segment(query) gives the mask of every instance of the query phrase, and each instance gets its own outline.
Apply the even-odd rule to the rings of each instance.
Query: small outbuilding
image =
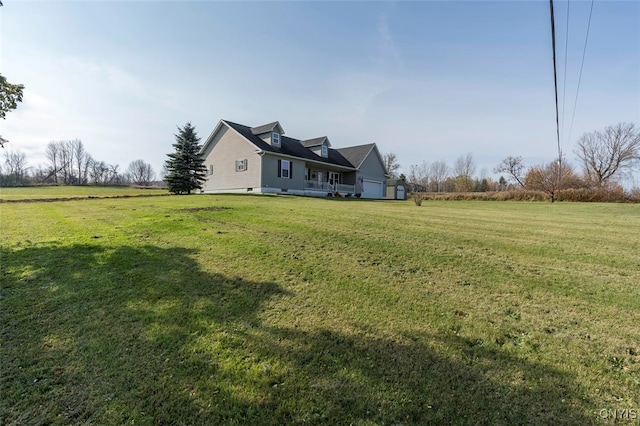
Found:
[[[406,200],[407,198],[407,186],[405,182],[401,180],[395,180],[391,179],[387,180],[386,197],[387,199]]]

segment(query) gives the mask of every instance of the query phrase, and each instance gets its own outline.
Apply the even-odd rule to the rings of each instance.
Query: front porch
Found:
[[[355,195],[355,185],[351,185],[335,183],[313,181],[305,179],[304,186],[305,195],[320,196],[325,196],[329,195],[338,196],[350,196]]]
[[[323,170],[314,165],[310,167],[309,165],[305,168],[304,191],[305,195],[314,196],[354,196],[356,192],[355,177],[355,172],[347,171],[342,171],[326,169]]]

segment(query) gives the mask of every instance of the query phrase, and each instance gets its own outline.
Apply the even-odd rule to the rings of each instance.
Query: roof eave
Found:
[[[214,129],[207,139],[205,143],[199,153],[199,154],[203,154],[210,143],[212,142],[213,138],[223,125],[234,132],[239,136],[245,141],[250,144],[255,148],[257,153],[259,154],[265,151],[258,147],[251,141],[249,140],[232,126],[228,124],[225,120],[220,120],[218,124]]]
[[[230,128],[232,127],[228,125],[228,124],[221,119],[218,123],[214,129],[207,138],[200,151],[199,154],[203,154],[208,146],[211,142],[212,141],[215,134],[219,131],[223,124]]]
[[[299,161],[310,162],[315,164],[319,164],[325,166],[329,166],[349,171],[358,171],[358,169],[356,168],[341,165],[333,163],[326,162],[290,155],[277,152],[267,151],[261,151],[265,154],[294,159]]]

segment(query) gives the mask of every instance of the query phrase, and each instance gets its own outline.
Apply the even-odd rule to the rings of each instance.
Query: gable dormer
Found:
[[[251,128],[252,133],[260,138],[265,142],[270,145],[277,148],[281,147],[281,136],[285,133],[278,121]]]
[[[323,137],[305,140],[300,142],[305,147],[313,152],[317,155],[324,158],[328,158],[329,149],[331,145],[327,137],[323,135]]]

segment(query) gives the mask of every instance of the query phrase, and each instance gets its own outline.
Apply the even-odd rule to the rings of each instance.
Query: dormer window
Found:
[[[276,132],[273,132],[272,135],[272,145],[275,146],[280,146],[280,134]]]
[[[325,158],[328,156],[328,150],[327,146],[323,144],[321,150],[321,156]]]

